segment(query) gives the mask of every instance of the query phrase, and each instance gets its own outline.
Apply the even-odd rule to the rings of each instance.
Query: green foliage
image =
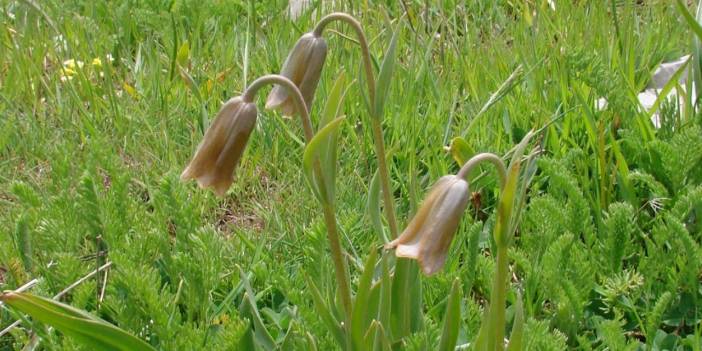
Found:
[[[154,350],[147,343],[96,317],[58,302],[24,293],[11,293],[0,294],[0,301],[4,302],[13,308],[29,315],[37,321],[47,324],[56,328],[66,335],[79,340],[84,344],[102,350]]]
[[[607,257],[611,260],[607,266],[612,272],[617,272],[622,269],[624,260],[629,253],[625,251],[631,246],[632,238],[635,230],[631,224],[634,219],[634,210],[629,204],[615,203],[609,206],[607,218],[604,219],[605,232],[607,236],[606,239],[602,240],[606,247],[604,257]]]
[[[700,11],[686,2],[556,1],[553,11],[546,1],[336,2],[317,1],[295,21],[285,16],[285,1],[45,1],[2,1],[0,15],[0,222],[0,289],[15,289],[35,277],[41,280],[30,292],[38,296],[52,296],[95,269],[96,254],[109,248],[110,272],[75,287],[61,302],[86,311],[161,350],[273,348],[327,350],[347,343],[320,211],[302,176],[298,124],[263,110],[228,196],[220,200],[176,179],[202,135],[203,119],[257,76],[278,70],[291,44],[323,14],[343,10],[362,17],[379,77],[378,89],[393,192],[401,227],[416,209],[422,190],[442,175],[457,171],[456,163],[484,150],[504,156],[531,129],[540,131],[534,142],[543,148],[508,255],[505,331],[513,330],[519,291],[524,305],[523,350],[606,349],[697,350],[700,344],[700,246],[702,231],[702,117],[691,105],[660,104],[662,129],[655,129],[635,98],[659,63],[699,50],[693,23]],[[386,238],[380,204],[380,179],[375,176],[372,133],[365,123],[357,47],[345,25],[328,32],[330,50],[311,114],[319,129],[343,114],[347,121],[319,149],[337,176],[333,193],[355,299],[369,302],[355,313],[364,321],[354,340],[368,349],[434,350],[442,338],[447,307],[459,296],[457,347],[476,340],[496,270],[494,233],[499,196],[493,171],[471,174],[472,201],[457,232],[445,270],[434,278],[394,284],[396,276],[413,277],[415,267],[397,265],[390,253],[377,251]],[[80,349],[79,342],[66,333],[27,322],[0,338],[0,350],[22,349],[36,332],[42,349]],[[0,308],[0,330],[19,316]],[[411,316],[399,314],[408,295],[414,303]],[[64,61],[84,62],[69,76]],[[599,97],[608,99],[605,109],[594,108]],[[250,289],[246,288],[237,265],[243,270]],[[700,57],[691,61],[694,75]],[[455,277],[461,282],[453,296]]]

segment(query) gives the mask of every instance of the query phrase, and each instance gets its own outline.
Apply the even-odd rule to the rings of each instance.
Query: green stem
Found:
[[[508,282],[508,245],[497,241],[496,270],[493,281],[490,299],[490,335],[494,337],[494,349],[500,351],[504,350],[505,324],[506,291]],[[474,168],[479,164],[483,162],[490,162],[496,167],[500,182],[500,193],[503,197],[504,190],[507,178],[507,171],[503,161],[499,156],[491,153],[481,153],[473,157],[463,165],[457,174],[458,177],[462,177],[468,181],[467,177]],[[495,232],[501,234],[497,237],[505,237],[509,227],[511,211],[502,207],[502,203],[498,202],[498,213],[495,228]]]
[[[316,26],[313,32],[316,36],[321,36],[324,29],[328,24],[336,20],[344,22],[350,25],[357,34],[362,53],[362,57],[368,93],[369,103],[369,111],[371,115],[371,125],[374,142],[374,149],[377,157],[383,197],[384,208],[384,212],[390,228],[391,238],[393,239],[398,236],[398,229],[394,205],[394,200],[386,158],[387,158],[385,148],[382,127],[382,116],[377,114],[374,109],[376,96],[375,85],[376,85],[368,42],[365,34],[360,23],[353,17],[345,13],[338,12],[329,14],[321,19]]]
[[[490,305],[492,318],[495,345],[495,350],[501,351],[504,350],[505,324],[506,325],[505,315],[506,291],[508,276],[508,263],[507,246],[497,247],[497,258],[495,279],[493,281]]]
[[[470,171],[478,164],[485,161],[490,162],[496,167],[500,181],[500,188],[504,187],[506,180],[506,168],[502,159],[498,156],[494,154],[490,153],[481,153],[476,155],[466,162],[461,168],[457,174],[457,176],[462,178],[468,181],[467,177]]]
[[[322,203],[327,233],[335,269],[335,273],[343,305],[347,316],[350,316],[352,311],[352,303],[349,285],[349,280],[348,271],[344,259],[337,228],[337,223],[333,205],[326,200]],[[266,85],[276,84],[287,88],[290,92],[297,110],[299,111],[307,144],[314,138],[314,133],[308,109],[300,92],[296,85],[286,77],[279,75],[266,75],[255,80],[245,91],[242,98],[246,101],[250,102],[260,88]],[[323,199],[327,199],[327,189],[326,182],[318,159],[313,164],[315,175],[320,183],[320,190]]]

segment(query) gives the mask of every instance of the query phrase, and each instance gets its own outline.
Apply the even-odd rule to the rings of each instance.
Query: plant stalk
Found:
[[[504,350],[505,325],[506,323],[505,316],[506,294],[506,289],[508,274],[508,263],[507,246],[502,246],[497,248],[497,253],[496,272],[492,288],[490,306],[493,310],[491,322],[493,323],[493,329],[495,345],[495,350],[501,351]]]
[[[336,219],[333,204],[328,201],[327,192],[326,179],[324,178],[319,160],[315,160],[313,167],[316,176],[320,183],[320,192],[323,199],[327,199],[322,204],[327,233],[335,269],[335,273],[343,305],[347,316],[350,316],[352,311],[352,303],[349,284],[349,278],[339,238]],[[314,132],[308,110],[301,93],[295,84],[287,78],[281,75],[265,75],[255,80],[245,91],[243,95],[244,101],[251,102],[259,89],[265,85],[276,84],[285,87],[292,95],[294,104],[299,112],[307,144],[311,141],[314,136]]]
[[[506,293],[508,278],[508,245],[503,242],[497,242],[496,265],[496,270],[492,285],[489,308],[491,336],[494,336],[494,349],[500,351],[504,350]],[[500,183],[500,193],[502,197],[507,179],[507,170],[504,163],[500,157],[491,153],[480,153],[469,160],[463,165],[456,175],[468,181],[467,177],[476,166],[482,162],[489,162],[493,164],[497,170]],[[500,204],[497,220],[494,231],[504,237],[509,229],[511,211],[503,209]]]
[[[334,21],[341,21],[350,25],[357,35],[362,53],[362,57],[368,93],[369,108],[369,112],[371,116],[371,126],[374,143],[374,149],[377,157],[382,190],[385,216],[388,222],[392,240],[398,236],[398,228],[394,206],[394,200],[387,163],[387,157],[384,142],[382,127],[382,115],[375,111],[376,85],[368,42],[365,34],[360,23],[353,17],[345,13],[337,12],[323,17],[318,23],[314,29],[313,34],[320,37],[324,29],[328,24]]]
[[[485,161],[490,162],[496,167],[500,181],[500,188],[503,188],[506,182],[506,168],[502,159],[498,156],[494,154],[490,153],[481,153],[476,155],[466,162],[461,168],[457,174],[457,176],[462,178],[468,182],[467,176],[468,177],[470,171],[478,164]]]

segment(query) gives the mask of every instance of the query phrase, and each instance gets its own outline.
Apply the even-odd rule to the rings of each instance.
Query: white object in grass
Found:
[[[653,74],[649,83],[645,89],[637,95],[640,105],[646,111],[650,111],[654,106],[664,87],[672,78],[675,73],[690,59],[691,55],[685,55],[674,61],[662,63]],[[681,94],[678,93],[677,87],[672,88],[665,99],[672,102],[677,98],[678,105],[678,109],[682,109],[684,105],[686,93],[684,90],[688,74],[687,69],[681,73],[678,83],[682,88]],[[651,121],[656,128],[660,128],[660,112],[656,111],[651,117]],[[606,108],[607,104],[606,98],[598,98],[595,104],[596,109],[599,110]],[[696,89],[693,82],[691,85],[693,96],[696,96]]]

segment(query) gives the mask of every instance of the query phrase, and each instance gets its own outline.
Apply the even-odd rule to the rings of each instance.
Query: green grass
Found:
[[[263,109],[263,96],[259,97],[260,117],[231,189],[224,200],[177,179],[222,101],[239,94],[255,77],[278,71],[291,45],[324,14],[340,9],[358,16],[371,40],[371,49],[379,66],[395,20],[407,12],[398,48],[398,63],[386,105],[384,128],[399,219],[403,228],[434,180],[460,167],[444,149],[454,137],[463,135],[472,150],[505,153],[531,129],[539,129],[555,118],[541,140],[544,150],[512,251],[509,305],[515,303],[517,288],[523,293],[526,316],[525,341],[528,350],[591,349],[700,350],[702,329],[700,278],[702,263],[702,118],[691,110],[663,109],[668,124],[656,131],[636,106],[636,97],[659,62],[689,53],[693,36],[672,1],[616,1],[616,19],[609,1],[556,1],[556,11],[537,5],[537,16],[527,16],[540,1],[446,1],[440,6],[421,1],[362,1],[337,6],[321,5],[294,21],[285,16],[286,1],[62,1],[0,0],[0,290],[13,289],[35,277],[42,280],[31,292],[51,297],[96,267],[96,236],[100,234],[114,267],[109,271],[103,302],[95,297],[102,284],[90,279],[63,299],[143,338],[161,350],[232,349],[246,329],[241,270],[249,276],[259,309],[275,340],[289,331],[293,349],[308,347],[313,339],[320,351],[336,347],[314,307],[305,279],[309,277],[325,292],[336,287],[321,211],[302,176],[302,130],[299,123]],[[343,106],[348,119],[341,130],[337,192],[338,220],[355,287],[369,248],[381,246],[366,210],[368,186],[375,170],[371,133],[359,84],[361,58],[353,40],[328,32],[329,54],[311,115],[315,122],[339,71],[355,79]],[[480,208],[470,207],[455,238],[445,270],[423,281],[425,330],[402,341],[404,349],[432,349],[438,339],[453,278],[462,279],[460,345],[475,339],[494,266],[490,253],[497,179],[490,174],[470,186],[481,194]],[[35,325],[43,349],[76,349],[75,341]],[[30,339],[31,324],[26,323],[0,339],[0,350],[19,350]],[[505,95],[472,123],[474,116],[520,64],[524,72]],[[61,81],[63,62],[72,58],[86,63],[67,81]],[[0,308],[0,330],[18,316]],[[602,95],[611,103],[604,111],[594,110],[595,100]],[[197,85],[190,85],[177,70],[181,64]],[[331,25],[346,34],[346,27]],[[98,57],[103,65],[90,65]]]

